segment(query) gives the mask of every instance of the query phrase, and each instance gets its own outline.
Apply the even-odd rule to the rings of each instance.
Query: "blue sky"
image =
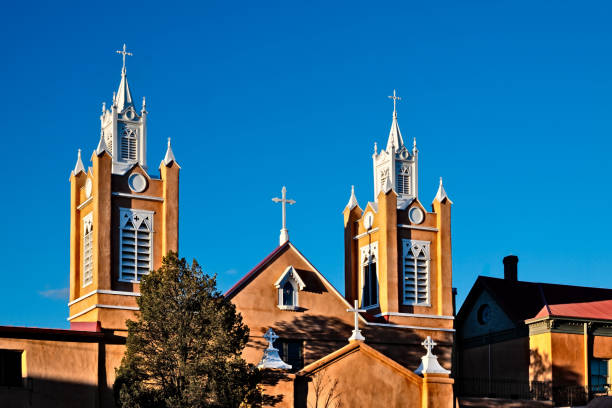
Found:
[[[420,153],[420,200],[429,208],[441,175],[453,205],[453,278],[460,304],[478,275],[502,276],[502,256],[518,254],[520,279],[612,288],[610,158],[612,127],[612,9],[609,2],[466,1],[406,2],[246,2],[155,3],[151,2],[7,3],[0,17],[0,66],[3,179],[0,305],[0,324],[67,328],[66,290],[69,278],[69,175],[80,147],[88,158],[98,140],[101,103],[110,101],[120,79],[121,57],[114,52],[125,42],[134,55],[128,58],[128,78],[136,101],[146,95],[149,114],[148,159],[153,173],[163,156],[167,137],[172,137],[174,152],[182,167],[180,201],[180,253],[189,259],[196,258],[208,272],[218,274],[220,288],[227,289],[277,246],[281,209],[271,201],[285,184],[296,204],[287,210],[291,240],[342,292],[343,288],[343,246],[342,211],[353,183],[362,206],[373,196],[371,155],[374,142],[386,143],[393,105],[386,97],[396,88],[400,96],[399,122],[405,140],[417,137]]]

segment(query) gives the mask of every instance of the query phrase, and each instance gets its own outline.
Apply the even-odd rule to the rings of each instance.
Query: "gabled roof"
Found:
[[[553,314],[552,309],[561,305],[586,303],[612,300],[612,289],[542,283],[536,282],[514,281],[498,278],[479,276],[469,293],[457,316],[457,320],[460,321],[466,318],[473,305],[484,289],[490,294],[509,317],[516,323],[537,317],[541,313]],[[556,310],[568,310],[566,307]],[[580,310],[584,311],[583,306]]]
[[[583,319],[602,320],[607,320],[612,321],[612,300],[602,300],[598,301],[560,304],[550,305],[543,307],[534,319],[537,319],[549,317],[563,317]]]
[[[413,383],[422,384],[422,378],[405,367],[361,341],[352,341],[347,345],[335,351],[308,365],[295,374],[301,376],[309,376],[326,367],[339,361],[347,355],[357,352],[362,352],[374,358],[383,364],[388,366]]]

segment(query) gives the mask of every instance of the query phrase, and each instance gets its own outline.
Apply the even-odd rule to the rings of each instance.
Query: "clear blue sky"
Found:
[[[148,158],[153,173],[164,154],[166,138],[172,136],[175,155],[182,167],[180,202],[180,254],[198,260],[208,272],[218,274],[220,288],[227,289],[277,246],[281,209],[271,201],[284,184],[297,204],[287,211],[291,240],[342,292],[343,288],[343,211],[353,183],[362,207],[373,195],[371,154],[374,142],[386,143],[393,104],[386,98],[395,87],[400,94],[399,121],[405,140],[417,136],[420,153],[420,199],[429,209],[440,175],[453,202],[453,271],[460,304],[478,275],[501,276],[503,255],[518,254],[520,279],[612,288],[610,158],[612,127],[612,10],[609,2],[462,1],[414,2],[230,2],[224,1],[187,4],[161,2],[6,3],[0,16],[2,160],[4,166],[1,245],[0,324],[66,328],[69,269],[69,175],[80,147],[88,158],[98,141],[101,103],[110,101],[120,79],[121,57],[114,53],[125,41],[135,56],[128,58],[128,77],[136,101],[146,95],[149,113]]]

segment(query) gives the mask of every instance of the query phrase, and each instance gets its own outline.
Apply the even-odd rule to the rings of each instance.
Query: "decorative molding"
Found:
[[[93,200],[93,196],[91,196],[84,201],[84,202],[77,206],[77,210],[81,210],[83,208]]]
[[[379,226],[361,234],[357,235],[352,238],[355,240],[357,240],[363,237],[373,233],[379,231]]]
[[[110,290],[94,290],[68,303],[68,306],[70,306],[93,295],[98,293],[101,294],[105,294],[125,296],[132,296],[137,297],[141,296],[141,294],[137,292],[118,291]]]
[[[454,316],[440,315],[418,314],[409,313],[389,312],[383,312],[385,313],[381,313],[374,315],[375,317],[390,316],[396,316],[409,317],[422,318],[439,319],[450,320],[454,320]]]
[[[144,195],[139,195],[126,193],[118,192],[112,192],[113,196],[138,199],[153,201],[162,202],[164,201],[164,199],[160,197],[156,197]]]
[[[415,326],[407,325],[399,325],[393,324],[377,323],[367,322],[367,325],[386,327],[405,328],[419,330],[429,330],[436,331],[451,332],[455,332],[455,329],[436,328],[434,327]]]
[[[402,224],[401,224],[396,225],[400,228],[410,229],[428,231],[437,232],[440,230],[437,228],[433,227],[429,227],[412,225]]]
[[[139,307],[125,306],[108,305],[102,304],[96,304],[89,307],[78,313],[67,318],[68,322],[69,321],[82,315],[87,313],[92,310],[96,308],[116,309],[120,310],[139,311]]]

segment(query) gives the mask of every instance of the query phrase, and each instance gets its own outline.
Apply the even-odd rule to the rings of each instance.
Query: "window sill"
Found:
[[[277,305],[277,307],[281,310],[292,311],[296,311],[300,310],[299,306],[289,305]]]

